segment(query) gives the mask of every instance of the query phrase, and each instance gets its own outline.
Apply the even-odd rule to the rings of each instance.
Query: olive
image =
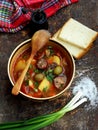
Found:
[[[54,71],[53,71],[55,75],[58,75],[62,73],[63,69],[60,65],[59,65],[55,67]]]
[[[35,74],[34,79],[39,82],[43,80],[44,76],[42,73],[37,73],[39,74]]]

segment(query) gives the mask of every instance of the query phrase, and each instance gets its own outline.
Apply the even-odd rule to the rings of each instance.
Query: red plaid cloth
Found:
[[[12,33],[16,32],[20,30],[30,22],[31,18],[31,13],[29,10],[27,13],[23,13],[22,8],[23,10],[23,7],[27,9],[32,10],[32,11],[37,9],[40,8],[46,13],[47,17],[47,18],[51,16],[55,13],[61,8],[73,3],[78,2],[78,0],[0,0],[0,32],[12,32]]]

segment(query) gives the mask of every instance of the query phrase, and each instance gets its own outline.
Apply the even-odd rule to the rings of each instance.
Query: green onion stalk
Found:
[[[78,92],[71,100],[70,102],[58,111],[56,112],[44,115],[43,115],[29,119],[28,120],[20,121],[13,122],[3,123],[0,124],[0,130],[38,130],[51,124],[58,120],[62,117],[68,112],[72,111],[73,110],[83,103],[87,101],[87,98],[83,97],[84,98],[80,98],[82,97],[82,92]]]

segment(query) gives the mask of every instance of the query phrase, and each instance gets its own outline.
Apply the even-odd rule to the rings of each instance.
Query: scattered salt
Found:
[[[76,85],[73,89],[72,91],[74,95],[79,91],[82,91],[83,95],[83,97],[87,97],[89,101],[90,102],[89,107],[95,108],[98,104],[98,91],[96,86],[94,82],[88,77],[85,77],[81,79]]]

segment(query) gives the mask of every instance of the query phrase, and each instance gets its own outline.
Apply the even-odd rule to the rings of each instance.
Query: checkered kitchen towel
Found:
[[[23,12],[23,8],[25,8],[33,11],[33,10],[41,8],[46,13],[47,17],[47,18],[51,16],[55,13],[61,8],[73,3],[78,2],[78,0],[0,0],[0,32],[9,32],[14,33],[20,30],[30,22],[31,18],[31,11]]]

